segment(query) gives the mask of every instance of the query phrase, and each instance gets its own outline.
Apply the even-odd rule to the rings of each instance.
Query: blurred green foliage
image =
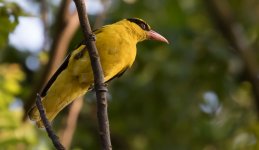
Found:
[[[108,24],[123,18],[136,17],[142,18],[148,22],[154,30],[160,33],[169,39],[170,45],[148,41],[139,44],[135,65],[120,78],[112,82],[109,86],[109,112],[112,140],[114,149],[133,150],[189,150],[227,150],[231,149],[240,150],[252,150],[259,149],[259,126],[255,108],[252,88],[244,74],[245,70],[242,60],[233,50],[220,32],[214,26],[203,0],[122,0],[113,0],[105,21]],[[11,49],[18,62],[12,59],[12,63],[19,63],[21,68],[16,64],[0,64],[0,108],[1,113],[0,122],[0,144],[10,149],[14,147],[13,140],[17,143],[22,142],[25,149],[30,149],[34,145],[41,145],[41,139],[47,142],[48,138],[45,133],[35,133],[37,129],[31,124],[25,123],[26,125],[21,123],[22,110],[11,110],[10,105],[14,102],[16,97],[23,99],[23,93],[32,87],[32,75],[38,76],[39,72],[28,71],[24,61],[29,52],[21,52],[12,48],[9,44],[0,54],[7,53]],[[98,136],[94,93],[88,93],[86,98],[72,142],[72,149],[100,149],[100,141]],[[229,7],[245,32],[248,41],[255,49],[259,47],[258,43],[259,23],[259,2],[255,0],[246,1],[242,0],[237,1],[229,0]],[[9,35],[18,22],[10,20],[10,13],[3,13],[15,7],[5,5],[0,8],[0,24],[5,23],[1,20],[7,17],[6,22],[12,26],[0,26],[0,42],[0,48],[6,43]],[[53,124],[57,132],[63,126],[68,110],[67,108],[57,118]],[[78,32],[75,36],[70,47],[74,47],[75,43],[79,43],[83,35]],[[56,12],[57,6],[51,6],[52,12]],[[96,16],[90,16],[93,25]],[[11,13],[16,18],[22,14]],[[17,134],[22,136],[13,136]]]
[[[7,45],[8,41],[8,37],[9,33],[13,31],[18,23],[18,16],[24,15],[25,14],[23,11],[16,3],[12,2],[6,2],[2,0],[0,0],[0,5],[1,3],[0,10],[0,21],[1,25],[0,30],[0,49]]]
[[[0,103],[0,109],[4,109],[7,107],[9,107],[10,103],[14,97],[14,95],[20,92],[21,90],[20,83],[18,83],[22,80],[24,80],[24,75],[17,64],[2,64],[0,67],[0,82],[1,86],[0,91],[0,96],[2,99],[2,101]]]
[[[24,112],[18,100],[15,100],[15,95],[22,91],[21,83],[20,82],[24,80],[25,76],[18,64],[0,64],[0,86],[1,84],[0,91],[0,141],[1,149],[9,150],[18,149],[28,149],[33,147],[37,140],[36,136],[36,132],[34,129],[32,124],[26,123],[22,123],[22,118]]]

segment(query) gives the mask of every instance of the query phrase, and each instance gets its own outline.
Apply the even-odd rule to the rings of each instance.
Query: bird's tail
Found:
[[[29,110],[28,115],[30,120],[35,121],[37,126],[40,128],[44,127],[43,126],[43,122],[41,120],[39,112],[36,106],[34,106]],[[53,121],[49,119],[51,118],[50,117],[46,114],[47,119],[50,121]]]
[[[44,127],[43,123],[38,110],[37,107],[38,106],[33,106],[28,113],[29,119],[36,122],[37,127],[42,128]],[[52,113],[50,113],[46,112],[46,117],[50,123],[51,122],[53,121],[53,120],[56,116],[62,109],[58,110],[56,110]]]
[[[50,123],[51,122],[53,121],[53,120],[60,111],[66,106],[70,103],[73,102],[60,101],[60,106],[62,105],[62,107],[56,106],[56,107],[49,108],[45,106],[44,107],[44,102],[43,104],[44,109],[45,111],[46,117]],[[42,128],[44,127],[42,120],[40,116],[40,114],[38,110],[37,106],[33,106],[29,111],[28,113],[29,119],[36,122],[37,127]],[[41,101],[43,102],[45,101]]]
[[[59,96],[48,95],[42,99],[42,103],[46,114],[47,119],[48,119],[50,123],[62,109],[68,105],[74,100],[78,97],[82,95],[87,91],[85,90],[80,90],[76,91],[68,91],[68,93],[64,94],[62,94]],[[34,106],[29,110],[28,115],[30,120],[35,121],[37,126],[40,128],[44,127],[39,112],[37,108],[37,106]]]

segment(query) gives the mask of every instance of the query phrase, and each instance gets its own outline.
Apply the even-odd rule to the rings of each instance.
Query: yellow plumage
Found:
[[[105,82],[122,73],[133,64],[136,56],[136,43],[147,39],[151,39],[166,42],[168,43],[168,41],[156,32],[152,31],[148,25],[144,21],[140,19],[132,18],[134,19],[125,19],[113,24],[105,26],[99,29],[94,32],[96,36],[96,46],[99,53],[100,59],[104,74]],[[75,99],[80,96],[86,93],[87,91],[93,83],[94,80],[92,70],[88,53],[85,45],[81,45],[71,53],[50,80],[41,94],[42,98],[42,102],[46,112],[46,115],[49,121],[52,121],[55,117],[63,108],[69,104]],[[43,125],[38,111],[35,105],[28,113],[31,120],[36,121],[38,127],[43,127]]]

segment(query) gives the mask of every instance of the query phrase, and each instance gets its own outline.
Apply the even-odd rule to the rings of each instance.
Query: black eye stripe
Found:
[[[127,21],[133,22],[137,24],[139,26],[144,30],[149,31],[150,29],[148,25],[144,22],[141,20],[134,18],[130,18],[126,20],[129,20]]]

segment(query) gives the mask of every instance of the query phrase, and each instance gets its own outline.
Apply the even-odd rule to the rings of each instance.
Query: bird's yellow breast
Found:
[[[107,26],[99,30],[96,35],[96,45],[100,58],[101,64],[103,69],[105,81],[107,81],[119,73],[132,65],[135,59],[136,55],[136,40],[128,36],[127,32],[129,31],[120,25],[114,25],[112,26]],[[80,82],[92,83],[93,79],[92,70],[90,66],[90,61],[88,53],[84,53],[82,57],[76,60],[76,56],[85,48],[84,44],[77,49],[73,52],[68,65],[74,65],[68,68],[72,69],[73,75],[78,76]]]

